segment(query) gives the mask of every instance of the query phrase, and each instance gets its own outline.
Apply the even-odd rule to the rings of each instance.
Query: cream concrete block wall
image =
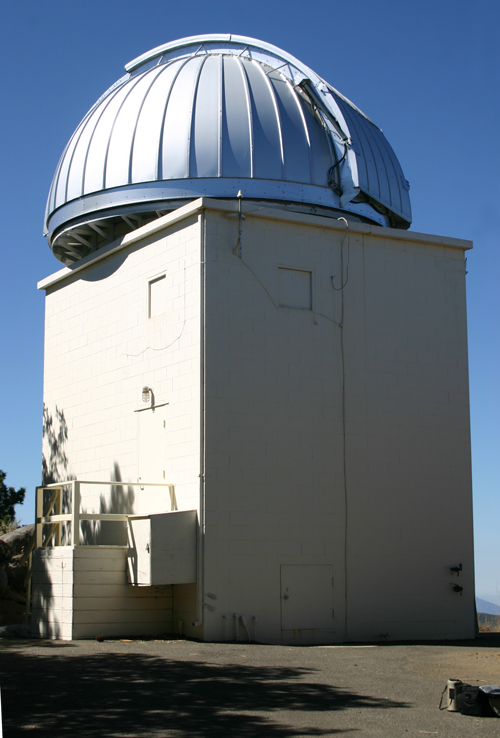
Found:
[[[142,387],[146,385],[154,389],[157,416],[166,423],[161,439],[152,438],[158,427],[147,429],[145,447],[151,438],[164,462],[154,461],[153,469],[142,471],[141,481],[174,483],[178,510],[199,509],[200,435],[200,228],[197,214],[152,234],[147,226],[123,240],[122,248],[47,286],[44,391],[45,423],[43,450],[46,482],[69,479],[138,482],[140,424],[151,414],[141,400]],[[47,635],[81,638],[100,633],[107,635],[162,633],[172,630],[172,597],[148,597],[146,591],[126,584],[126,563],[122,551],[99,549],[98,558],[113,560],[118,568],[111,573],[97,568],[93,576],[74,597],[71,631],[57,600],[39,599],[32,618]],[[171,509],[169,493],[145,487],[95,486],[81,484],[81,508],[87,512],[157,512]],[[122,524],[81,524],[81,542],[105,544],[126,544],[126,532]],[[166,312],[160,316],[148,318],[148,282],[164,274],[166,282]],[[177,619],[194,620],[192,587],[177,585]],[[42,583],[48,591],[58,584],[58,571],[50,569],[34,573],[33,588],[37,593]],[[117,591],[113,606],[105,590],[112,585]]]
[[[47,415],[44,454],[49,474],[61,478],[137,481],[138,419],[143,385],[153,386],[157,405],[168,402],[163,410],[166,481],[175,483],[179,509],[199,509],[202,531],[198,552],[198,585],[174,585],[172,628],[209,641],[246,636],[233,614],[245,615],[250,637],[269,642],[309,642],[409,638],[459,638],[474,635],[474,601],[467,355],[463,242],[355,224],[350,227],[330,219],[247,206],[240,259],[234,252],[239,223],[230,203],[198,201],[180,222],[154,234],[142,229],[121,250],[48,288],[45,393]],[[291,567],[333,573],[332,615],[318,627],[290,626],[283,614],[283,586]],[[153,512],[158,502],[133,488],[95,489],[82,485],[82,506],[91,511]],[[291,307],[280,283],[284,268],[310,274],[312,305]],[[167,316],[147,319],[147,281],[166,273],[168,292]],[[204,511],[199,508],[200,458],[204,452]],[[461,578],[452,578],[449,568],[463,563]],[[451,582],[464,586],[463,596],[453,592]],[[304,607],[314,611],[318,604],[313,597]],[[83,619],[73,630],[85,636]],[[146,600],[136,607],[155,611]],[[104,628],[106,617],[93,618]],[[204,288],[204,315],[199,313]],[[203,626],[192,626],[203,614]],[[204,260],[205,284],[200,280]]]
[[[110,548],[93,548],[86,546],[73,549],[69,547],[58,547],[34,551],[33,603],[31,625],[32,635],[63,640],[95,637],[99,635],[111,636],[168,634],[172,632],[172,587],[132,587],[127,583],[126,568],[127,551]]]
[[[457,638],[474,636],[474,594],[470,454],[470,443],[464,251],[439,244],[377,237],[364,235],[362,248],[351,250],[350,274],[355,283],[345,289],[346,405],[347,437],[347,480],[349,511],[348,546],[349,603],[348,626],[351,638],[375,638],[388,632],[390,638]],[[463,562],[464,570],[459,579],[450,573],[450,567]],[[463,597],[454,592],[451,583],[464,586]],[[363,290],[356,290],[357,274],[363,283]]]
[[[142,386],[154,388],[156,405],[169,404],[163,409],[165,420],[165,481],[175,484],[178,509],[197,509],[199,497],[200,349],[200,239],[197,215],[181,223],[143,238],[99,261],[89,263],[87,267],[47,288],[46,312],[44,395],[46,414],[43,453],[49,476],[57,480],[73,477],[83,480],[138,481],[138,424],[141,413],[133,412],[145,408],[141,400]],[[111,487],[99,488],[81,485],[82,507],[89,512],[141,512],[155,508],[170,509],[170,500],[151,502],[159,493],[147,489]],[[148,319],[148,281],[164,274],[166,278],[167,306],[164,314]],[[159,478],[146,479],[141,481],[160,482]]]
[[[220,213],[207,215],[206,340],[206,488],[205,591],[217,596],[214,612],[205,609],[206,633],[212,639],[224,637],[225,624],[220,615],[229,615],[229,638],[235,638],[234,612],[246,615],[251,628],[256,616],[258,641],[280,642],[281,638],[280,566],[288,564],[321,565],[343,561],[344,527],[342,401],[342,370],[340,352],[340,297],[331,287],[330,276],[336,273],[343,231],[331,232],[301,224],[247,217],[244,224],[242,260],[231,253],[237,238],[237,223]],[[277,272],[280,266],[312,272],[314,311],[281,308]],[[328,633],[321,633],[321,640],[342,640],[343,596],[336,596],[335,615]],[[344,579],[342,566],[335,566],[334,591],[343,593]]]
[[[273,642],[294,638],[281,627],[280,567],[284,565],[332,565],[334,574],[334,616],[331,631],[320,634],[322,640],[471,637],[474,626],[470,454],[463,242],[352,224],[348,235],[343,224],[305,216],[277,215],[245,214],[241,259],[232,253],[238,234],[238,221],[228,213],[206,213],[206,527],[204,560],[205,638],[215,640],[236,635],[234,612],[257,618],[258,640]],[[312,272],[312,311],[280,307],[279,266]],[[344,302],[344,386],[341,343],[342,298]],[[462,562],[465,569],[454,581],[448,568]],[[451,581],[464,585],[463,597],[452,591]],[[302,640],[318,640],[318,633],[302,633]],[[342,408],[345,388],[345,440]],[[343,242],[344,276],[340,268]],[[346,466],[346,488],[344,484],[344,442]]]
[[[51,549],[41,550],[34,550],[33,558],[32,599],[31,632],[33,637],[52,638],[64,640],[71,640],[73,636],[72,620],[73,616],[73,578],[72,549],[64,546]]]

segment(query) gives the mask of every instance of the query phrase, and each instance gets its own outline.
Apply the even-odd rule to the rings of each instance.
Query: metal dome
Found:
[[[409,187],[395,154],[381,131],[361,111],[307,67],[282,50],[254,39],[229,35],[190,37],[156,48],[125,66],[127,73],[98,100],[74,132],[56,169],[47,203],[45,233],[56,256],[65,263],[72,263],[123,233],[165,213],[184,201],[203,196],[234,199],[240,188],[246,198],[312,206],[348,213],[353,217],[386,226],[408,228],[411,222]]]

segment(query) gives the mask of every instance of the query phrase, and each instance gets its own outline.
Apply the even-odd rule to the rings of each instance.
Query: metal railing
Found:
[[[45,549],[51,544],[55,546],[67,545],[75,548],[81,545],[89,546],[89,544],[80,542],[80,522],[85,521],[114,522],[118,523],[128,522],[130,515],[121,513],[89,513],[81,511],[81,495],[80,490],[82,485],[93,485],[119,487],[164,488],[169,491],[171,510],[177,509],[175,497],[175,488],[174,484],[157,483],[109,481],[107,482],[80,480],[71,480],[42,486],[36,488],[36,507],[35,530],[32,540],[25,552],[20,563],[22,566],[28,561],[28,571],[25,579],[26,591],[26,621],[28,622],[31,610],[31,584],[33,573],[33,550],[38,549]],[[71,512],[63,514],[63,491],[66,487],[71,489],[69,499]],[[65,522],[70,524],[66,531],[70,538],[70,542],[62,544],[62,527]],[[44,495],[47,490],[52,492],[48,502],[44,506]],[[44,529],[50,525],[48,533]]]

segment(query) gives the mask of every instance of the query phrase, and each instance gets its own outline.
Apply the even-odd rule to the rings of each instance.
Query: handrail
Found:
[[[90,485],[151,488],[164,488],[169,490],[171,498],[171,506],[175,505],[175,485],[167,483],[126,482],[112,480],[108,481],[80,480],[75,479],[41,486],[36,488],[36,503],[35,542],[36,548],[46,548],[55,532],[56,537],[55,546],[61,545],[61,528],[63,522],[71,522],[71,546],[74,548],[80,545],[80,521],[127,522],[128,516],[124,513],[92,513],[80,512],[81,500],[80,485]],[[71,487],[71,512],[62,514],[62,493],[63,487]],[[48,505],[44,510],[43,495],[45,490],[54,490]],[[52,525],[47,537],[44,542],[43,525]],[[57,509],[56,514],[52,515],[48,514],[55,504]]]
[[[80,488],[82,484],[87,485],[130,487],[158,487],[168,489],[170,494],[171,508],[177,509],[175,497],[175,485],[166,483],[126,482],[117,481],[69,480],[64,482],[58,482],[36,487],[36,506],[35,529],[32,539],[21,560],[21,566],[28,560],[28,571],[25,579],[26,593],[26,622],[29,622],[31,600],[32,560],[34,548],[47,548],[50,542],[54,537],[54,546],[61,546],[62,534],[62,523],[71,522],[71,545],[73,549],[80,546],[80,521],[127,522],[130,516],[122,513],[92,513],[80,512],[81,501]],[[71,512],[62,514],[62,498],[63,488],[71,486]],[[45,490],[54,490],[48,503],[44,508],[43,499]],[[48,535],[44,538],[44,528],[47,524],[51,526]],[[53,515],[48,514],[55,507],[57,512]]]
[[[33,550],[35,546],[35,534],[34,532],[30,542],[21,559],[19,563],[20,567],[24,565],[28,559]]]
[[[126,487],[130,486],[149,487],[174,487],[175,485],[168,483],[149,483],[141,481],[135,482],[126,482],[110,480],[108,481],[82,480],[67,480],[69,481],[52,483],[35,488],[38,489],[56,489],[71,485],[75,482],[86,485],[117,486],[121,486]]]
[[[28,570],[25,578],[26,596],[25,623],[29,623],[31,607],[31,581],[33,572],[32,563],[32,554],[37,542],[37,526],[35,522],[35,530],[29,544],[20,561],[20,566],[23,566],[26,561],[28,562]],[[62,487],[59,483],[58,487],[53,485],[54,491],[44,511],[45,517],[55,505],[57,510],[62,510]],[[54,533],[56,529],[56,545],[61,543],[61,534],[60,527],[55,523],[53,523],[44,545],[46,548]],[[41,501],[43,506],[43,492],[42,494]],[[37,507],[39,504],[39,500],[37,496]]]

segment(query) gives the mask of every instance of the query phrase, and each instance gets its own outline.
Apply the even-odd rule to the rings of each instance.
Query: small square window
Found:
[[[148,282],[148,317],[151,318],[158,316],[166,312],[167,297],[166,282],[166,276],[164,275]]]
[[[312,310],[312,272],[306,271],[279,267],[279,294],[280,306],[290,308],[306,310]]]

